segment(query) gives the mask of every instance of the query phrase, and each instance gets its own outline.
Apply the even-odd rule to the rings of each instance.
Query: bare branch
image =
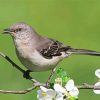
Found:
[[[25,94],[29,92],[30,92],[36,88],[36,86],[34,86],[25,90],[15,90],[17,91],[13,90],[15,91],[9,90],[0,90],[0,93],[7,94]]]
[[[85,83],[82,85],[78,85],[77,88],[80,89],[91,89],[96,90],[100,90],[100,86],[97,87],[97,86],[92,85]]]
[[[4,53],[0,52],[0,56],[2,56],[4,58],[15,67],[23,73],[26,72],[22,69],[16,64],[6,55]]]
[[[1,56],[5,58],[5,55],[1,52],[0,51],[0,56]]]
[[[0,90],[0,93],[7,94],[25,94],[30,92],[38,87],[43,86],[47,87],[46,86],[46,84],[43,84],[37,81],[34,83],[33,82],[33,86],[27,89],[23,90]]]
[[[1,56],[7,60],[8,62],[12,64],[12,66],[13,66],[21,72],[22,72],[23,76],[25,76],[23,75],[27,72],[21,68],[13,61],[6,55],[4,53],[0,52],[0,56]],[[33,83],[33,78],[29,75],[26,77],[28,78],[24,77],[27,79],[31,80]],[[34,81],[36,81],[35,78]]]
[[[30,92],[37,88],[37,87],[42,86],[46,86],[46,84],[35,83],[34,86],[31,87],[25,90],[15,90],[17,91],[13,90],[15,91],[9,90],[0,90],[0,93],[7,94],[25,94]],[[94,85],[90,85],[86,83],[85,83],[82,85],[77,86],[78,89],[89,89],[100,90],[100,87],[94,87]]]

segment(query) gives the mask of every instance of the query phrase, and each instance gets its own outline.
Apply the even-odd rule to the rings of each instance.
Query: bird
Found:
[[[8,28],[7,28],[2,31],[6,34],[10,34],[13,40],[15,47],[16,54],[21,63],[31,72],[38,72],[51,70],[55,68],[64,58],[67,58],[72,55],[75,54],[89,55],[96,56],[100,56],[100,52],[94,51],[93,50],[81,49],[72,48],[71,46],[63,44],[64,43],[60,42],[59,41],[45,36],[41,36],[36,30],[29,25],[23,22],[19,22],[12,25]]]

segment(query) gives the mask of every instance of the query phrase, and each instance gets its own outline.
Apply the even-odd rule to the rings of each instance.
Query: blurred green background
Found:
[[[2,33],[2,30],[17,22],[25,22],[32,26],[41,34],[58,40],[61,41],[67,45],[71,45],[72,47],[79,48],[85,48],[100,51],[100,0],[0,0],[0,33]],[[71,78],[75,80],[76,84],[81,84],[85,82],[90,84],[94,84],[97,80],[97,79],[94,74],[94,71],[98,68],[100,68],[100,57],[83,56],[79,55],[79,56],[74,55],[65,60],[61,62],[58,66],[63,68],[67,71]],[[25,89],[31,86],[33,84],[29,81],[23,78],[21,73],[14,68],[6,61],[1,57],[0,58],[0,89],[11,90],[16,90]],[[1,51],[6,54],[10,57],[19,65],[23,68],[25,69],[25,68],[19,61],[16,56],[12,39],[9,35],[6,35],[0,34],[0,51]],[[27,94],[22,95],[6,94],[0,94],[0,100],[36,100],[36,93],[37,89],[32,92]],[[100,95],[98,95],[94,94],[92,90],[80,90],[79,100],[100,100]],[[38,80],[42,81],[40,82],[45,82],[49,73],[47,72],[39,72],[37,73],[32,73],[32,76]]]

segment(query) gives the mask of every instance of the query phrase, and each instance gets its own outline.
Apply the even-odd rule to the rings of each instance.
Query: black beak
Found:
[[[4,29],[3,32],[5,34],[9,34],[11,31],[11,29],[7,28],[8,29]]]

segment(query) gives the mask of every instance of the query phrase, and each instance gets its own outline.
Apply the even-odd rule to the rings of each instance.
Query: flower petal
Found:
[[[63,97],[57,97],[56,100],[64,100]]]
[[[64,100],[64,95],[62,93],[58,92],[57,93],[56,100]]]
[[[37,91],[37,99],[40,100],[52,100],[54,97],[55,99],[56,93],[53,89],[48,89],[42,86],[40,86],[40,90]]]
[[[50,89],[49,88],[47,92],[46,92],[49,96],[54,97],[56,96],[56,92],[54,90]]]
[[[79,93],[79,89],[78,91],[77,87],[75,87],[69,92],[72,97],[77,97]]]
[[[42,91],[47,92],[48,89],[42,86],[40,86],[40,88]]]
[[[95,94],[100,94],[100,90],[93,90]],[[98,82],[93,86],[96,87],[100,87],[100,82]]]
[[[62,86],[58,84],[54,84],[54,87],[55,91],[63,93],[67,92],[66,91],[66,89],[62,87]]]
[[[37,97],[38,99],[42,98],[42,90],[38,90],[37,93]]]
[[[98,69],[95,71],[95,75],[99,78],[100,78],[100,69]]]
[[[65,88],[68,90],[66,91],[71,91],[74,87],[74,82],[71,78],[71,80],[69,80],[65,86]]]

